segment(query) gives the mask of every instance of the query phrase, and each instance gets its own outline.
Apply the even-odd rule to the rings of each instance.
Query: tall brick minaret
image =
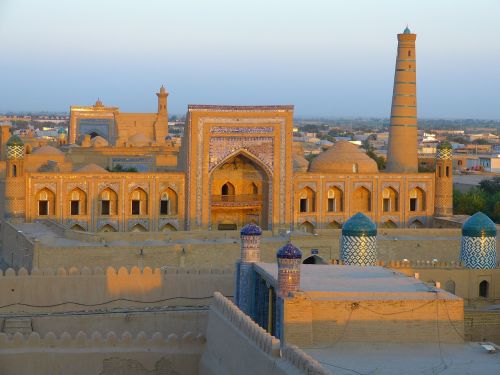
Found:
[[[417,137],[417,116],[416,93],[416,59],[415,46],[416,34],[412,34],[407,26],[403,33],[398,35],[398,49],[395,72],[390,124],[388,154],[386,171],[394,173],[407,173],[418,172]]]

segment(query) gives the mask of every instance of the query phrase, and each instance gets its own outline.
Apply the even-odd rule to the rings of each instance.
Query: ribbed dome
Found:
[[[51,146],[42,146],[42,147],[35,149],[32,153],[32,154],[43,155],[61,155],[64,153],[63,152],[56,148]]]
[[[377,163],[355,145],[346,141],[342,141],[335,144],[327,150],[323,152],[310,163],[309,171],[312,172],[335,173],[378,173]]]
[[[100,166],[93,163],[84,166],[77,170],[76,172],[87,173],[107,173],[108,171]]]
[[[309,164],[308,160],[303,157],[302,155],[294,153],[293,156],[293,167],[294,171],[301,172],[307,172],[309,165]]]
[[[356,237],[363,236],[377,236],[377,229],[375,223],[368,217],[362,213],[357,213],[345,222],[342,228],[342,235],[347,236],[352,236]]]
[[[24,144],[20,137],[17,135],[12,135],[7,142],[6,146],[23,146]]]
[[[462,227],[462,235],[470,237],[496,237],[496,226],[494,222],[486,215],[481,212],[477,212],[465,221]]]
[[[294,259],[301,259],[302,255],[302,254],[299,248],[295,247],[294,245],[289,242],[277,251],[277,258]]]
[[[260,235],[262,234],[262,230],[259,226],[254,223],[251,223],[247,224],[241,229],[240,234],[241,235],[251,236],[252,235]]]
[[[144,134],[142,134],[138,133],[140,134],[135,134],[130,137],[129,136],[128,142],[132,145],[138,147],[144,146],[148,146],[150,144],[151,140],[147,138]]]

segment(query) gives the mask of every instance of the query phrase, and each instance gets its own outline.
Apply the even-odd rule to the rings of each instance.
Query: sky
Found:
[[[419,116],[426,118],[469,118],[500,119],[500,0],[422,0],[414,1],[388,0],[231,0],[84,0],[0,0],[0,111],[68,111],[70,105],[91,105],[98,97],[107,105],[119,106],[123,112],[150,112],[156,110],[156,92],[163,83],[170,93],[168,106],[170,114],[184,114],[188,104],[294,104],[296,117],[322,116],[389,117],[390,111],[397,41],[396,36],[408,25],[417,35],[417,83]]]

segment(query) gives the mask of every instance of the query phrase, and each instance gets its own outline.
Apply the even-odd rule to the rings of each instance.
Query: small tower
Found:
[[[162,85],[158,93],[156,93],[158,100],[158,106],[157,119],[154,125],[154,137],[156,142],[161,142],[165,140],[165,138],[168,134],[168,119],[167,98],[169,94],[166,90],[164,86]]]
[[[240,231],[241,241],[241,253],[240,260],[236,262],[235,301],[236,305],[244,312],[253,318],[255,313],[255,303],[254,299],[255,293],[255,277],[253,267],[253,263],[260,262],[260,242],[262,231],[260,227],[253,223],[245,225]]]
[[[25,194],[24,171],[24,144],[19,136],[13,135],[7,142],[7,154],[6,171],[5,188],[4,219],[24,219],[25,211]]]
[[[10,131],[11,127],[11,123],[9,122],[0,122],[0,159],[2,160],[6,160],[7,152],[7,147],[6,145],[11,136]]]
[[[453,186],[452,169],[453,165],[452,156],[452,145],[446,141],[440,143],[437,148],[436,155],[435,186],[435,199],[434,216],[438,217],[445,216],[453,216]]]
[[[290,293],[298,291],[300,287],[300,271],[302,254],[300,250],[289,242],[277,251],[277,263],[278,267],[277,284],[276,315],[276,335],[281,341],[281,345],[283,346],[285,342],[284,321],[284,300],[289,297]]]
[[[300,286],[300,270],[302,254],[300,250],[289,242],[284,246],[278,250],[277,254],[278,272],[278,289],[277,293],[280,298],[284,298],[288,297],[289,293],[297,291]]]
[[[496,249],[496,227],[493,221],[487,216],[481,212],[477,212],[465,221],[462,227],[462,236],[460,256],[460,260],[466,268],[477,269],[488,269],[495,268],[497,260]]]
[[[377,230],[376,226],[371,219],[362,213],[357,213],[348,220],[345,223],[342,228],[342,234],[340,240],[340,259],[347,265],[370,266],[375,266],[377,261],[377,243],[376,238],[377,234]]]
[[[59,146],[65,145],[67,142],[67,131],[65,128],[61,127],[60,129],[59,127],[57,134],[58,132],[58,142]]]
[[[418,173],[417,135],[417,113],[416,90],[416,59],[415,48],[416,34],[411,33],[407,26],[403,33],[398,35],[398,48],[395,73],[389,133],[389,139],[387,163],[386,171],[392,173]]]

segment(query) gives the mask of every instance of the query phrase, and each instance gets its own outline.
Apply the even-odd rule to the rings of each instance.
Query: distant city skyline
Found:
[[[105,104],[117,106],[124,111],[148,112],[156,109],[156,92],[163,83],[169,92],[169,113],[185,114],[188,104],[294,104],[296,117],[389,117],[391,102],[397,41],[396,34],[401,33],[407,24],[417,35],[417,71],[418,115],[422,118],[453,118],[500,119],[500,55],[498,19],[500,12],[500,2],[493,0],[471,2],[463,0],[423,1],[406,3],[394,0],[337,2],[316,0],[311,2],[258,0],[248,3],[221,0],[205,1],[150,1],[142,3],[112,0],[104,2],[95,0],[72,2],[53,0],[42,2],[31,0],[1,0],[0,5],[0,48],[3,52],[0,62],[0,111],[68,111],[70,105],[91,105],[99,97]]]

